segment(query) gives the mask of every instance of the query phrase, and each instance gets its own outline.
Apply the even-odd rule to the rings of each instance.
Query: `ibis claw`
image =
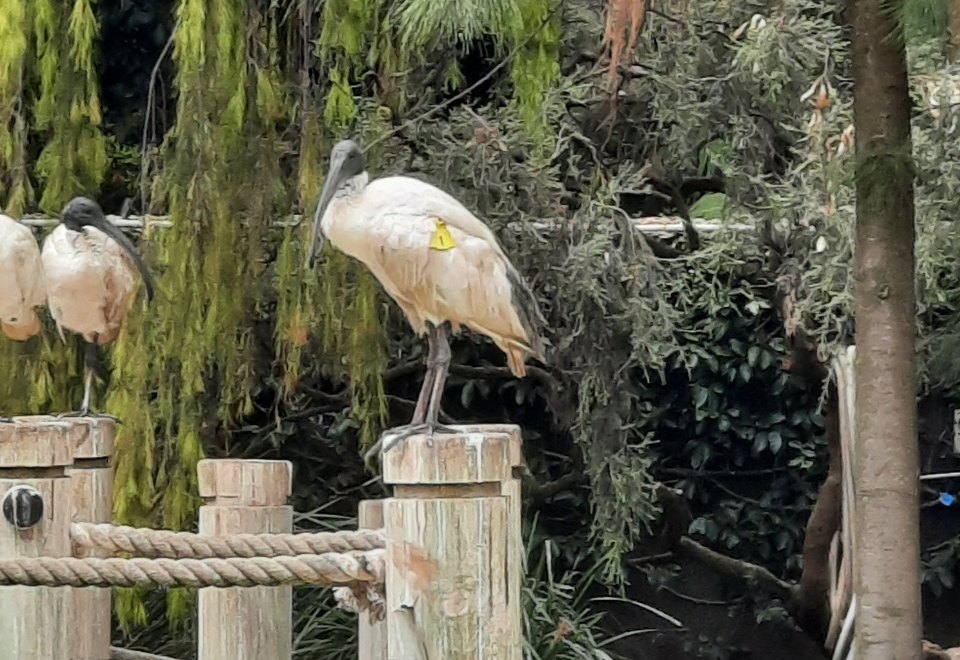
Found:
[[[384,431],[375,445],[368,450],[364,456],[364,462],[368,465],[373,457],[378,455],[382,457],[386,452],[395,447],[411,436],[421,434],[454,434],[460,432],[456,428],[439,424],[429,423],[409,424]]]

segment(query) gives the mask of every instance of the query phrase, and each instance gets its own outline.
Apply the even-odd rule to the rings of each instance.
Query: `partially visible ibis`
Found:
[[[136,270],[141,275],[148,300],[153,300],[155,285],[145,264],[129,239],[107,219],[97,202],[84,197],[75,197],[62,209],[60,222],[44,241],[42,256],[49,309],[61,332],[65,329],[81,335],[87,344],[85,360],[85,391],[80,413],[89,413],[93,379],[99,358],[98,347],[113,341],[118,335],[127,314],[129,303],[136,289]]]
[[[41,322],[35,308],[45,305],[46,298],[40,248],[30,228],[5,215],[0,214],[0,326],[7,337],[14,340],[23,341],[39,333],[41,329]]]
[[[411,423],[393,431],[368,452],[368,458],[381,446],[383,451],[413,433],[454,431],[437,423],[440,403],[451,359],[448,335],[465,327],[488,337],[505,353],[510,371],[519,378],[525,376],[527,355],[544,361],[542,331],[545,324],[533,292],[505,254],[492,231],[451,195],[428,183],[402,175],[369,180],[358,144],[346,139],[332,148],[329,171],[315,211],[308,264],[311,268],[325,238],[338,249],[366,265],[400,307],[416,333],[429,339],[427,370]]]

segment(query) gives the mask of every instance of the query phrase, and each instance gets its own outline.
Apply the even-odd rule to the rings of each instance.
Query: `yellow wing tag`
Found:
[[[444,221],[436,217],[436,228],[430,238],[429,247],[435,250],[448,250],[457,247]]]

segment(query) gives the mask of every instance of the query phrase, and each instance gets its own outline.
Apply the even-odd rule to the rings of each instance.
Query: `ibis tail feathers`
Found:
[[[526,349],[533,357],[545,363],[544,347],[542,335],[546,322],[540,311],[536,298],[529,286],[516,269],[511,264],[507,269],[507,276],[511,285],[512,303],[526,335]],[[519,359],[515,354],[519,347],[511,347],[506,351],[511,370],[516,375],[521,376],[526,372],[523,363],[523,351],[519,350]],[[519,364],[518,369],[513,368],[515,363]]]
[[[526,374],[525,355],[526,351],[522,347],[516,346],[508,346],[504,352],[506,353],[509,369],[514,376],[518,378],[523,378]]]

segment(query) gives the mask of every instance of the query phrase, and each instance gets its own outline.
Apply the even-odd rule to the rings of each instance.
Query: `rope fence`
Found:
[[[519,494],[520,428],[501,425],[440,437],[418,437],[407,440],[420,461],[394,461],[397,484],[430,484],[414,497],[361,502],[357,517],[358,531],[293,533],[292,465],[289,461],[205,459],[197,465],[199,495],[205,499],[198,516],[198,533],[122,526],[82,521],[108,520],[111,471],[108,461],[80,462],[71,452],[103,459],[111,456],[113,422],[48,425],[45,417],[0,421],[0,439],[13,438],[15,451],[0,451],[0,633],[10,660],[66,660],[83,657],[117,660],[174,660],[165,656],[113,647],[111,588],[196,588],[196,656],[201,660],[290,660],[296,651],[293,584],[332,587],[337,607],[358,614],[359,657],[386,658],[395,635],[417,632],[419,648],[433,657],[463,645],[462,630],[470,627],[468,646],[504,648],[507,655],[521,657],[520,568],[522,549]],[[474,496],[473,483],[496,485],[496,507]],[[20,513],[21,499],[37,509]],[[37,465],[36,456],[45,457],[49,465]],[[45,556],[51,549],[68,556]]]
[[[74,556],[83,556],[93,549],[113,553],[127,553],[140,557],[180,559],[237,558],[272,557],[372,551],[385,548],[385,537],[382,530],[368,530],[289,534],[237,534],[229,536],[215,536],[104,524],[73,523],[70,530]]]
[[[232,587],[277,586],[297,584],[336,585],[351,585],[365,582],[382,583],[384,579],[383,549],[364,553],[305,555],[270,557],[187,559],[52,558],[48,557],[0,559],[0,586],[23,585],[28,586],[119,587]]]

